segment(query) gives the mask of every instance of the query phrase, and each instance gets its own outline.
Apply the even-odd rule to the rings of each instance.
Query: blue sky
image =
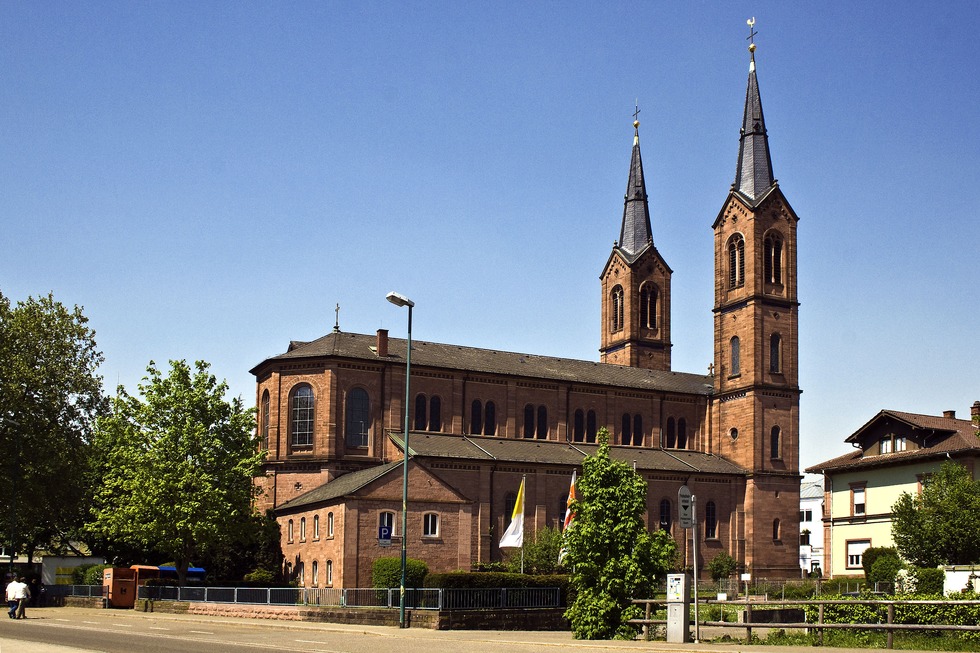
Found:
[[[599,274],[619,230],[631,146],[634,100],[640,102],[640,130],[655,242],[673,270],[673,369],[703,373],[712,359],[713,248],[711,226],[733,180],[748,65],[746,18],[756,16],[758,73],[776,176],[799,216],[799,264],[802,463],[807,466],[850,450],[842,440],[883,408],[935,414],[951,408],[964,417],[978,398],[977,273],[980,104],[980,3],[958,1],[930,7],[912,2],[493,2],[7,2],[0,3],[0,291],[15,300],[52,291],[59,301],[83,306],[105,354],[105,386],[135,388],[149,360],[204,359],[252,406],[255,386],[248,369],[294,340],[311,340],[331,330],[338,302],[342,330],[404,337],[406,313],[383,300],[394,289],[417,302],[413,335],[423,340],[595,360],[599,343]]]

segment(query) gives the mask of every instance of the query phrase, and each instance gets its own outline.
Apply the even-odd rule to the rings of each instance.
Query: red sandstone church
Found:
[[[677,492],[686,483],[697,497],[699,567],[724,550],[756,577],[798,577],[799,445],[798,320],[796,245],[797,217],[774,179],[752,47],[735,181],[713,222],[715,255],[714,362],[711,375],[672,371],[670,335],[671,269],[654,244],[636,124],[620,235],[601,274],[602,313],[600,363],[418,341],[412,343],[408,526],[400,532],[406,342],[379,330],[374,336],[335,331],[311,342],[291,342],[287,351],[256,365],[259,434],[268,453],[260,478],[259,509],[273,508],[282,528],[282,546],[292,573],[307,587],[370,587],[373,560],[398,554],[404,536],[409,556],[424,560],[432,571],[466,570],[502,558],[497,544],[510,516],[521,479],[526,476],[525,532],[562,525],[571,474],[596,447],[596,433],[602,426],[610,431],[613,457],[632,463],[648,484],[647,527],[669,530],[678,542],[684,565],[692,564],[690,533],[677,525]],[[379,547],[378,528],[393,528],[393,547]]]

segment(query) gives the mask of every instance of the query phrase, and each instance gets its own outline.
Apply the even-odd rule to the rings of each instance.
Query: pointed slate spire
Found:
[[[734,189],[752,201],[759,199],[774,185],[774,178],[755,66],[754,52],[756,48],[753,42],[749,47],[751,58],[743,121],[740,136],[739,156]]]
[[[626,192],[623,218],[619,242],[619,246],[627,255],[634,256],[644,250],[652,241],[652,232],[638,136],[639,120],[634,120],[634,126],[635,132],[629,176]]]

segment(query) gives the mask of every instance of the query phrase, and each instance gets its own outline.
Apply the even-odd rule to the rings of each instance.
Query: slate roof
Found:
[[[634,139],[628,182],[626,191],[623,217],[619,245],[629,261],[635,260],[639,253],[646,249],[653,241],[648,201],[643,172],[638,135],[638,123],[636,123],[637,134]]]
[[[412,339],[412,365],[480,373],[497,374],[560,382],[602,385],[642,390],[663,391],[708,396],[713,392],[713,376],[667,371],[660,371],[588,361],[485,349],[422,341]],[[383,360],[376,353],[376,336],[335,331],[311,342],[291,342],[287,352],[267,359],[249,371],[256,375],[267,363],[316,358],[336,357],[377,362],[385,360],[391,362],[403,361],[406,344],[405,339],[389,338],[389,356]]]
[[[751,206],[757,206],[775,183],[767,135],[756,73],[754,51],[751,60],[740,140],[739,156],[734,189],[749,201]]]
[[[464,436],[419,432],[409,434],[410,455],[419,457],[491,462],[506,462],[526,464],[549,464],[567,466],[580,466],[585,456],[595,454],[598,444],[573,443],[531,439],[498,438],[487,436]],[[728,460],[714,455],[695,451],[653,449],[610,445],[610,457],[631,464],[635,463],[638,470],[657,470],[689,474],[696,473],[745,475],[746,471]],[[401,432],[391,432],[389,436],[403,451],[403,440]]]
[[[325,502],[352,494],[386,474],[400,467],[404,463],[397,461],[377,466],[344,474],[335,479],[278,506],[276,511],[289,510],[312,504]]]
[[[863,435],[874,423],[883,418],[888,417],[905,423],[915,430],[932,432],[939,436],[929,447],[882,454],[865,456],[862,448],[844,455],[810,467],[805,470],[810,473],[836,472],[894,465],[941,457],[969,454],[980,456],[980,438],[976,437],[976,426],[969,420],[950,418],[888,410],[882,410],[867,423],[846,439],[847,442],[856,444],[860,442]]]

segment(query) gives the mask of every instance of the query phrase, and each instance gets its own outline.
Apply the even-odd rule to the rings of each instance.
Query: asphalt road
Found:
[[[0,619],[0,653],[78,653],[95,651],[107,653],[245,653],[264,651],[315,653],[556,653],[652,653],[662,651],[672,653],[805,653],[812,649],[732,644],[671,644],[641,641],[577,641],[567,632],[487,631],[437,631],[420,628],[404,629],[355,625],[224,618],[79,608],[29,608],[27,620]],[[855,652],[835,648],[833,653],[870,653],[870,648]]]

